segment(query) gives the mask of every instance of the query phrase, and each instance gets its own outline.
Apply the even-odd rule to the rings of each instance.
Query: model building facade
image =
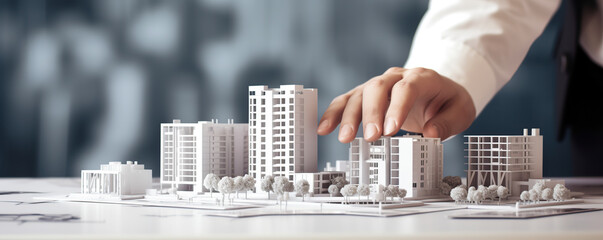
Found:
[[[483,185],[487,186],[491,185],[506,186],[510,191],[510,193],[515,195],[519,193],[518,187],[530,179],[538,179],[542,178],[542,159],[543,139],[538,128],[533,128],[529,136],[528,129],[524,129],[523,135],[509,136],[499,136],[491,135],[487,136],[477,135],[466,135],[465,140],[467,164],[467,182],[469,186],[474,186]]]
[[[248,124],[235,124],[231,119],[226,123],[220,123],[216,120],[211,122],[205,121],[194,123],[182,123],[178,120],[174,120],[173,123],[167,123],[161,124],[161,168],[160,173],[161,185],[167,185],[182,191],[189,191],[200,192],[209,190],[203,188],[203,179],[207,174],[212,173],[220,177],[227,176],[242,176],[248,173]]]
[[[342,171],[327,171],[329,172],[305,173],[295,173],[294,182],[296,182],[302,179],[307,180],[310,185],[309,192],[316,194],[324,194],[328,193],[328,187],[333,184],[331,180],[336,178],[341,177],[345,179],[346,173]]]
[[[150,170],[144,169],[144,165],[140,165],[136,162],[127,161],[126,165],[119,162],[109,162],[109,164],[104,164],[100,166],[100,170],[83,170],[81,173],[81,194],[91,194],[114,195],[118,196],[127,195],[140,195],[145,194],[145,190],[151,188],[152,176],[152,171]]]
[[[280,176],[285,176],[292,181],[295,173],[306,172],[317,172],[317,89],[304,89],[302,85],[281,85],[280,88],[269,88],[265,86],[249,86],[249,172],[255,179],[262,179],[265,175]]]
[[[349,179],[351,184],[390,185],[395,185],[408,191],[408,197],[418,197],[436,195],[438,194],[443,174],[443,154],[441,142],[439,138],[424,138],[419,136],[409,135],[399,137],[383,137],[373,142],[368,142],[361,138],[357,138],[350,144],[349,157]]]

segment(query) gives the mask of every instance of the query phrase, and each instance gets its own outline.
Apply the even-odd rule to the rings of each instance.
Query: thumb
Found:
[[[423,127],[423,136],[431,138],[439,138],[443,141],[454,135],[458,134],[465,130],[470,126],[473,121],[474,117],[467,113],[462,107],[456,106],[451,106],[451,107],[443,109],[437,114],[426,122]]]

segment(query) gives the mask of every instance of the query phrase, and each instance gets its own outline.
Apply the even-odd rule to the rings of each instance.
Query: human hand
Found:
[[[339,141],[343,143],[350,143],[355,137],[361,120],[363,124],[364,139],[368,141],[376,141],[381,135],[390,136],[394,135],[401,129],[412,132],[422,133],[426,137],[440,138],[444,140],[467,129],[475,119],[476,111],[471,97],[464,87],[430,69],[418,68],[409,69],[394,67],[387,70],[384,74],[375,77],[333,100],[322,117],[317,131],[319,135],[325,135],[331,133],[340,123]]]

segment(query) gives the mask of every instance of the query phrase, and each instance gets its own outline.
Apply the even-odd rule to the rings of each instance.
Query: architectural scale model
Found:
[[[92,195],[121,196],[132,195],[145,195],[145,190],[151,188],[152,176],[152,170],[144,169],[144,165],[140,165],[136,162],[127,161],[125,165],[119,162],[109,162],[109,164],[104,164],[100,166],[100,170],[83,170],[81,173],[81,194]]]
[[[328,162],[323,172],[317,172],[317,89],[305,89],[302,85],[282,85],[278,88],[249,86],[249,123],[234,123],[233,119],[221,124],[216,120],[182,124],[179,120],[161,124],[160,189],[151,189],[151,172],[135,162],[120,163],[114,162],[101,166],[101,170],[82,170],[81,194],[68,195],[67,201],[85,201],[152,206],[220,210],[257,208],[246,213],[224,214],[233,217],[270,214],[331,213],[376,216],[393,216],[397,214],[381,212],[387,209],[410,207],[420,208],[425,202],[413,200],[449,201],[448,195],[458,203],[466,203],[465,207],[455,204],[444,208],[454,209],[487,205],[491,202],[515,208],[544,206],[558,202],[573,203],[563,181],[542,179],[542,137],[536,127],[529,136],[527,128],[521,136],[465,136],[468,186],[463,185],[460,177],[443,176],[443,147],[440,139],[411,135],[380,138],[372,143],[358,137],[350,143],[348,160],[337,160],[334,167]],[[115,198],[90,198],[85,196],[141,196],[146,193],[143,199],[123,197]],[[506,200],[512,193],[518,195],[522,191],[521,202]],[[296,209],[288,212],[287,205]],[[275,199],[279,209],[273,208]]]
[[[280,88],[269,88],[265,86],[249,86],[249,174],[258,180],[267,175],[278,176],[284,176],[293,182],[295,173],[312,172],[317,172],[317,89],[306,89],[301,85],[281,85]],[[256,190],[261,188],[258,182]]]
[[[524,129],[523,135],[513,136],[479,135],[466,135],[465,138],[467,165],[467,185],[476,187],[479,185],[497,185],[507,187],[512,195],[518,196],[519,192],[528,188],[528,179],[542,179],[543,145],[543,139],[538,128],[533,128],[529,136],[528,129]]]
[[[210,191],[203,187],[203,181],[206,174],[213,173],[220,178],[226,176],[242,176],[248,173],[249,166],[248,161],[248,125],[244,123],[234,123],[233,119],[225,123],[220,123],[216,120],[209,121],[200,121],[196,123],[181,123],[179,119],[172,122],[161,124],[161,134],[160,177],[161,187],[167,185],[180,191],[190,191],[197,192]]]
[[[387,186],[392,185],[408,190],[407,197],[419,197],[439,195],[443,172],[443,150],[441,142],[439,138],[426,138],[415,135],[407,135],[400,137],[382,137],[373,142],[368,142],[361,138],[357,138],[350,143],[349,158],[349,175],[350,183],[355,185],[359,184],[380,185]]]

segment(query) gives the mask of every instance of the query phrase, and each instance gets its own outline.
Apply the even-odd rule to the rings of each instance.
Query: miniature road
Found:
[[[603,211],[592,212],[524,220],[466,220],[450,219],[448,215],[470,213],[484,210],[466,209],[386,218],[336,215],[272,216],[241,218],[233,218],[206,216],[208,211],[172,208],[131,206],[115,204],[106,204],[38,201],[34,197],[65,194],[79,191],[79,178],[56,178],[54,179],[0,179],[0,191],[13,193],[0,195],[0,239],[25,239],[29,238],[42,239],[153,239],[161,238],[178,239],[317,239],[398,239],[406,237],[416,239],[490,239],[603,239],[603,229],[601,225]],[[585,191],[584,204],[570,205],[566,207],[603,208],[603,178],[567,179],[567,186],[574,191]]]

